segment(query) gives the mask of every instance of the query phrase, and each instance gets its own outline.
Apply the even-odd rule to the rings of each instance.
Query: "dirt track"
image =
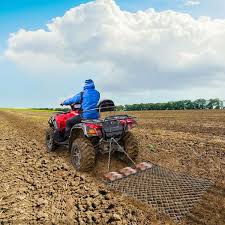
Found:
[[[99,180],[100,175],[105,171],[105,160],[102,156],[93,174],[81,174],[76,172],[70,164],[69,155],[65,149],[61,149],[55,153],[47,154],[44,145],[44,132],[48,113],[26,112],[11,112],[1,111],[0,116],[0,150],[1,154],[0,167],[0,223],[26,224],[30,223],[37,224],[51,222],[57,224],[107,224],[160,224],[164,223],[173,224],[170,220],[163,216],[159,218],[150,207],[128,199],[121,195],[108,190]],[[225,134],[225,115],[223,111],[165,112],[155,112],[133,113],[139,117],[140,127],[134,130],[139,140],[141,149],[138,161],[148,160],[174,170],[185,172],[193,175],[210,179],[215,182],[215,186],[210,192],[206,194],[201,202],[183,222],[185,224],[224,224],[225,218]],[[113,168],[123,167],[123,164],[113,160]]]

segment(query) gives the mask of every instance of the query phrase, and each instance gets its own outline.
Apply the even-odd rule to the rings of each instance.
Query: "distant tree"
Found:
[[[119,105],[117,106],[116,107],[116,111],[124,111],[124,107],[125,108],[123,105]]]
[[[194,101],[188,100],[183,100],[170,102],[164,103],[144,103],[128,105],[125,105],[124,108],[125,111],[130,111],[135,110],[133,111],[146,110],[181,110],[200,109],[222,109],[223,107],[223,101],[221,101],[218,99],[212,99],[208,100],[202,99],[198,99]]]
[[[223,107],[223,102],[221,101],[217,98],[215,99],[210,99],[208,104],[207,107],[209,109],[222,109]]]
[[[194,108],[195,109],[206,109],[207,107],[207,101],[204,99],[198,99],[193,102]]]

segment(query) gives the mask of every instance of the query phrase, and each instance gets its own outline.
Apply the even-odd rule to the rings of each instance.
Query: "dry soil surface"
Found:
[[[79,173],[75,171],[70,162],[68,150],[62,149],[50,154],[46,152],[44,141],[44,133],[50,113],[46,112],[2,110],[0,114],[0,218],[0,224],[175,224],[164,215],[157,215],[151,207],[128,198],[107,188],[101,181],[101,176],[106,170],[106,160],[104,156],[99,158],[95,170],[91,173]],[[212,111],[162,111],[140,112],[129,112],[139,118],[139,127],[132,130],[139,140],[140,148],[140,153],[137,161],[143,161],[147,160],[173,170],[187,173],[194,176],[210,179],[216,184],[210,189],[187,217],[183,220],[182,224],[224,224],[225,218],[225,111]],[[124,167],[124,164],[114,159],[112,165],[113,170]]]

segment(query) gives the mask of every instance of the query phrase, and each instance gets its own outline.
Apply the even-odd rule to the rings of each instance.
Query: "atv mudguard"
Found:
[[[86,128],[85,124],[80,123],[75,125],[74,125],[71,130],[70,132],[69,143],[69,150],[71,150],[72,144],[75,139],[79,137],[88,137]]]

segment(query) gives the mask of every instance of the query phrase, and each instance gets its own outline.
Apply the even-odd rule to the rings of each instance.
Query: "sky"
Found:
[[[55,107],[67,97],[77,93],[82,89],[84,80],[90,78],[94,80],[97,88],[101,93],[102,98],[112,98],[118,104],[125,104],[147,102],[163,102],[184,99],[209,98],[216,98],[225,99],[224,85],[225,81],[225,49],[224,45],[225,35],[225,2],[221,0],[119,0],[78,1],[74,0],[1,0],[0,5],[0,107]]]

